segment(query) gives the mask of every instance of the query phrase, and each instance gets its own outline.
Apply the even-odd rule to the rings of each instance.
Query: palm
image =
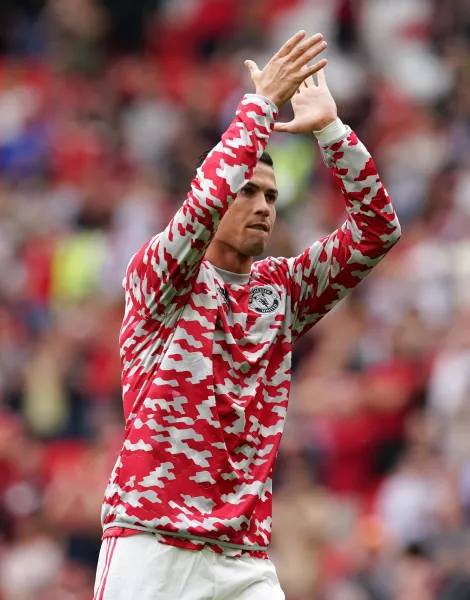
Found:
[[[332,122],[337,118],[337,111],[336,104],[327,86],[323,70],[318,72],[318,84],[317,86],[311,77],[300,87],[298,93],[295,94],[291,100],[294,113],[294,119],[288,123],[278,123],[274,126],[276,131],[286,132],[296,134],[308,134],[322,129]]]

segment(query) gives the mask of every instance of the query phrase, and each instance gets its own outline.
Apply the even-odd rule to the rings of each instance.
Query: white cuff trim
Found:
[[[339,117],[323,129],[319,131],[313,131],[313,133],[321,144],[330,144],[337,141],[341,139],[346,135],[347,131],[346,127]]]

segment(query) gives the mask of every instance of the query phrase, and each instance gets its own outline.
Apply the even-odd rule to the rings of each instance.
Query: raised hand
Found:
[[[303,81],[324,67],[327,63],[326,59],[319,60],[314,66],[306,66],[328,46],[323,40],[323,34],[316,34],[303,42],[306,32],[300,31],[286,42],[277,53],[273,56],[264,69],[260,71],[256,63],[250,60],[244,62],[249,70],[257,93],[270,99],[279,108],[292,98]]]
[[[276,123],[274,127],[274,131],[296,134],[310,134],[314,131],[319,131],[337,119],[337,109],[336,104],[327,86],[324,69],[320,69],[317,74],[318,84],[317,86],[312,77],[308,76],[299,88],[298,93],[294,94],[291,100],[294,113],[294,119],[288,123]]]

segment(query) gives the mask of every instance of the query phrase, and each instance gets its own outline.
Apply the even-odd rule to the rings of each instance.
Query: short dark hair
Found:
[[[274,164],[273,160],[271,156],[268,152],[264,151],[260,158],[258,162],[260,162],[267,165],[272,168],[274,168]],[[197,170],[204,162],[209,154],[212,150],[213,149],[210,149],[206,151],[198,158],[195,169],[197,172]]]

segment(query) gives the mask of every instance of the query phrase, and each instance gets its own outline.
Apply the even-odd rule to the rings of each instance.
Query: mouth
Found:
[[[265,232],[265,233],[269,233],[269,229],[268,225],[260,223],[259,224],[255,224],[247,226],[247,228],[253,229]]]

